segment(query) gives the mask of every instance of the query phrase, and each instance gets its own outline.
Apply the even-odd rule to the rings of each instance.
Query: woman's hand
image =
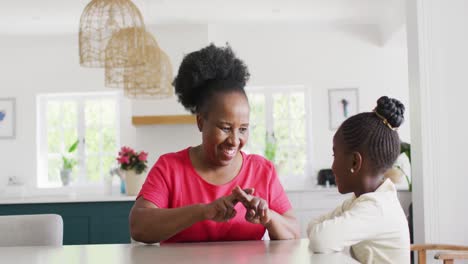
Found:
[[[269,209],[268,204],[265,200],[259,197],[253,196],[253,189],[248,189],[252,191],[249,194],[237,186],[233,189],[232,194],[236,199],[242,203],[247,210],[245,217],[246,221],[256,224],[261,224],[265,226],[270,222],[271,218],[271,214]]]
[[[219,222],[223,222],[228,221],[236,216],[236,211],[234,208],[239,201],[238,195],[233,194],[219,198],[211,203],[205,205],[204,209],[205,211],[204,213],[205,219],[214,221]],[[253,189],[240,190],[247,195],[253,193]]]
[[[218,222],[222,222],[227,221],[231,219],[236,216],[236,211],[234,207],[237,202],[234,197],[234,195],[228,195],[230,196],[225,196],[218,199],[206,205],[204,215],[207,220],[212,220]]]

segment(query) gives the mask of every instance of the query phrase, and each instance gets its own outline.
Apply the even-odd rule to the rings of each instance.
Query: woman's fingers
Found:
[[[249,195],[253,195],[255,191],[255,189],[253,188],[244,188],[246,189],[242,189],[245,193]]]
[[[232,196],[237,200],[243,203],[245,203],[247,200],[247,194],[238,186],[236,186],[232,191]]]
[[[254,219],[256,214],[255,210],[253,209],[248,209],[246,213],[246,217],[245,215],[246,220],[250,221]]]
[[[264,199],[247,194],[246,192],[238,187],[233,190],[233,194],[237,196],[239,200],[243,203],[244,207],[247,209],[245,217],[247,221],[254,223],[263,223],[269,221],[269,210],[267,202]]]
[[[234,208],[233,211],[232,209],[228,218],[228,220],[229,220],[235,217],[237,213],[237,212]]]
[[[266,202],[267,201],[262,200],[259,206],[260,212],[261,212],[260,214],[261,222],[264,222],[267,217],[268,210],[268,206]]]
[[[253,188],[242,189],[238,186],[236,186],[232,191],[232,193],[238,201],[243,202],[241,203],[249,202],[251,201],[253,197],[251,194],[255,193]]]
[[[213,212],[209,215],[213,215],[212,216],[211,220],[219,222],[228,221],[236,216],[237,212],[234,208],[237,202],[241,202],[247,210],[246,209],[245,219],[250,222],[255,223],[262,223],[268,220],[268,205],[266,201],[261,198],[251,195],[256,191],[252,188],[241,189],[238,185],[232,190],[232,194],[221,198],[213,202],[210,206]]]
[[[251,208],[255,209],[258,213],[259,210],[259,207],[262,200],[260,198],[254,197],[250,202],[249,204]]]
[[[228,197],[225,198],[227,199],[223,199],[224,206],[225,210],[224,217],[225,220],[228,220],[234,217],[235,215],[235,211],[234,207],[235,205],[232,198],[228,196]]]

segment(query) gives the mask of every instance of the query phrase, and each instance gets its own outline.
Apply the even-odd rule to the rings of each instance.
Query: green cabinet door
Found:
[[[72,245],[89,244],[89,216],[62,216],[64,225],[64,237],[63,241],[64,245]]]
[[[21,204],[0,204],[0,215],[42,214],[58,214],[62,216],[64,224],[64,236],[63,241],[64,245],[93,244],[130,243],[129,226],[128,216],[131,208],[135,202],[132,201],[114,201],[110,202],[90,202],[68,203]]]

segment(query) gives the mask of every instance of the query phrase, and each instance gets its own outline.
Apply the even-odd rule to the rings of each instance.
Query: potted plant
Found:
[[[62,154],[62,168],[60,172],[61,180],[63,185],[66,186],[71,182],[71,174],[73,170],[77,163],[77,160],[72,157],[72,153],[75,152],[78,146],[79,142],[78,138],[68,149],[66,154]]]
[[[409,143],[401,142],[400,145],[400,156],[394,164],[392,168],[386,171],[384,175],[386,178],[390,178],[394,183],[399,183],[401,180],[402,176],[404,176],[407,183],[409,192],[413,191],[412,190],[412,183],[410,178],[404,168],[401,166],[405,164],[404,160],[400,160],[400,157],[402,157],[402,154],[406,154],[408,158],[409,165],[411,165],[411,154],[410,145]]]
[[[137,194],[141,188],[143,184],[146,177],[143,172],[147,170],[147,159],[148,153],[143,151],[137,152],[131,148],[126,146],[123,146],[118,154],[117,160],[120,166],[120,169],[125,172],[126,194],[132,196]]]
[[[408,158],[410,165],[411,163],[411,148],[410,144],[405,142],[401,142],[400,147],[400,154],[405,153]],[[409,191],[411,192],[412,190],[412,182],[411,180],[405,171],[398,165],[395,166],[402,172],[405,177],[408,184]]]

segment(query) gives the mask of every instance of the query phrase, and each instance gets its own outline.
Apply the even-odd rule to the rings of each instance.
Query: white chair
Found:
[[[0,246],[61,246],[63,242],[63,221],[61,215],[51,214],[39,214],[37,215],[16,215],[0,216]]]

